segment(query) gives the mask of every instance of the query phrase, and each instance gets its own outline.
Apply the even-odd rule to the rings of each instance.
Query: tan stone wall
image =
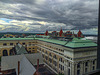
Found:
[[[26,47],[27,47],[27,50],[32,52],[33,53],[37,53],[37,46],[34,46],[38,43],[37,42],[36,40],[12,40],[8,41],[0,41],[0,56],[3,56],[3,50],[7,50],[9,56],[9,54],[10,50],[18,43],[19,43]],[[2,44],[6,43],[8,45],[5,46]],[[10,45],[10,43],[13,43],[13,45]],[[23,44],[24,42],[26,44],[24,45]],[[27,45],[28,46],[26,46],[26,45]]]

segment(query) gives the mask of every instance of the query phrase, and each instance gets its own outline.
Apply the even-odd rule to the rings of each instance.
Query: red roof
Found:
[[[46,31],[45,33],[46,37],[48,35],[48,31]]]
[[[62,36],[63,33],[62,28],[59,33],[59,36]]]
[[[45,35],[43,34],[35,34],[38,35]]]
[[[57,31],[52,31],[55,32]]]
[[[82,33],[79,29],[78,36],[79,37],[81,37]]]

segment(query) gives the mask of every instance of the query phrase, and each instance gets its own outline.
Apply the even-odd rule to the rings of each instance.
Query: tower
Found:
[[[63,34],[63,32],[62,27],[59,33],[60,38]]]
[[[84,37],[80,29],[77,34],[77,37]]]

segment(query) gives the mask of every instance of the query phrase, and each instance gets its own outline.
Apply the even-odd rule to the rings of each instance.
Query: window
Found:
[[[63,65],[63,69],[64,71],[64,67]]]
[[[93,64],[95,64],[95,60],[94,59]]]
[[[87,72],[87,68],[85,68],[85,72]]]
[[[60,65],[59,63],[59,67],[60,69]]]
[[[31,49],[30,47],[29,49]]]
[[[62,58],[61,58],[58,60],[62,62]]]
[[[47,51],[44,53],[48,54]]]
[[[7,43],[3,43],[3,46],[7,46]]]
[[[70,61],[68,64],[68,67],[70,67]]]
[[[62,69],[62,64],[61,66],[61,71]]]
[[[45,57],[46,61],[48,58],[46,55]]]
[[[93,67],[93,71],[95,69],[94,65]]]
[[[41,51],[44,52],[44,50]]]
[[[34,47],[33,49],[35,49]]]
[[[49,58],[49,62],[51,63],[52,61],[53,60]]]
[[[42,55],[43,57],[44,59],[44,55]]]
[[[56,67],[57,66],[57,62],[55,61],[53,61],[53,63]]]
[[[25,43],[21,43],[24,45],[25,45]]]
[[[88,66],[88,62],[87,63],[86,61],[85,66]]]
[[[52,56],[56,59],[57,59],[56,55]]]
[[[77,70],[77,75],[80,75],[80,70]]]
[[[78,63],[77,66],[77,68],[80,68],[80,63]]]
[[[49,55],[50,56],[52,56],[50,52]]]
[[[70,69],[68,69],[68,75],[70,75]]]
[[[10,43],[10,45],[13,45],[13,43]]]

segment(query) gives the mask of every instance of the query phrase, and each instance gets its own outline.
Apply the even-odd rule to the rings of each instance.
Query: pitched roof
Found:
[[[20,71],[19,75],[33,75],[34,74],[36,70],[34,66],[30,63],[28,59],[24,56],[20,62]],[[18,68],[17,66],[16,71],[17,75],[18,75]]]
[[[43,64],[43,60],[42,55],[41,53],[37,53],[33,54],[24,54],[20,55],[8,56],[2,56],[1,59],[1,70],[4,71],[5,70],[16,69],[18,64],[18,61],[21,61],[24,56],[27,58],[32,65],[37,65],[37,59],[39,59],[39,64]]]
[[[15,47],[16,53],[19,54],[24,54],[28,53],[25,48],[25,47],[18,43]]]

